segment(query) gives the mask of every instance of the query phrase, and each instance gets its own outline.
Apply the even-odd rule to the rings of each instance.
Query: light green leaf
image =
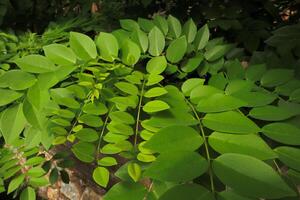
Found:
[[[214,61],[224,56],[232,47],[232,45],[230,44],[227,44],[223,45],[217,45],[210,49],[205,52],[204,55],[205,59],[209,61]]]
[[[122,182],[115,184],[105,195],[103,199],[104,200],[139,200],[143,199],[147,192],[147,190],[143,185],[139,183]]]
[[[0,106],[3,106],[15,101],[16,100],[23,96],[25,94],[18,92],[7,89],[1,89],[0,87],[0,94],[1,92],[0,99]]]
[[[9,194],[17,189],[23,182],[25,178],[25,175],[23,174],[20,175],[10,181],[9,186],[8,184],[7,194]]]
[[[98,163],[97,161],[98,165],[105,166],[105,167],[117,165],[118,164],[116,159],[113,157],[105,157],[101,158],[99,161],[98,159]]]
[[[92,142],[97,141],[99,137],[97,133],[94,129],[88,128],[82,128],[82,129],[75,133],[76,138],[77,138],[82,141],[87,142]]]
[[[118,57],[119,45],[117,40],[113,34],[104,32],[100,32],[100,33],[96,40],[96,44],[100,52],[100,55],[103,60],[110,62],[112,62]]]
[[[158,112],[161,111],[169,109],[171,107],[168,104],[163,101],[159,100],[153,100],[155,101],[151,101],[147,103],[143,106],[143,111],[147,112],[148,113]]]
[[[107,128],[110,132],[115,133],[116,133],[129,136],[129,135],[133,135],[134,133],[134,132],[131,126],[127,125],[128,124],[118,123],[114,121],[110,122],[107,126]]]
[[[277,157],[275,153],[272,150],[258,135],[254,134],[242,135],[231,134],[225,133],[215,132],[209,136],[209,140],[208,140],[211,147],[216,151],[221,154],[228,153],[236,153],[243,154],[255,157],[261,160],[266,160],[273,159]]]
[[[107,113],[108,111],[107,107],[103,104],[104,103],[93,101],[95,102],[90,102],[84,105],[82,109],[83,111],[84,112],[88,114],[101,115],[103,115]]]
[[[37,80],[35,76],[29,73],[25,72],[21,70],[10,70],[2,75],[1,77],[0,75],[0,87],[8,87],[13,90],[24,90],[34,85]]]
[[[232,96],[227,95],[219,93],[218,93],[210,96],[209,97],[200,99],[200,100],[197,105],[197,111],[206,113],[213,112],[220,112],[234,110],[247,105],[247,103]]]
[[[131,35],[131,39],[140,46],[141,51],[145,53],[147,51],[149,43],[148,37],[146,33],[140,30],[135,30]]]
[[[275,149],[274,150],[277,154],[279,158],[280,161],[282,162],[286,165],[298,171],[300,171],[300,149],[298,148],[293,147],[281,146],[282,147],[278,147]]]
[[[226,185],[230,187],[239,193],[247,196],[259,198],[275,199],[291,196],[295,196],[295,193],[283,180],[274,170],[273,168],[262,161],[250,156],[238,154],[229,153],[227,154],[223,154],[213,161],[213,170],[217,177]]]
[[[133,182],[137,182],[140,179],[142,170],[141,169],[140,165],[136,163],[132,162],[128,164],[127,168],[129,176],[135,181]]]
[[[206,23],[204,26],[199,29],[197,33],[193,44],[194,44],[196,50],[200,50],[204,48],[208,42],[210,33],[209,34],[209,29]]]
[[[111,112],[110,111],[109,116],[111,120],[118,123],[133,124],[135,123],[135,120],[132,115],[126,112],[121,111],[117,111],[115,112]]]
[[[168,93],[168,92],[165,88],[161,87],[155,87],[153,88],[152,88],[145,92],[144,97],[150,98],[154,97],[161,96]]]
[[[35,191],[32,187],[28,187],[26,188],[21,192],[20,196],[20,200],[36,200],[36,196]]]
[[[270,69],[263,75],[260,81],[261,85],[265,87],[273,87],[278,86],[287,82],[292,79],[294,75],[294,71],[289,69]]]
[[[168,24],[167,20],[163,17],[159,15],[157,15],[155,16],[153,21],[155,25],[159,28],[164,35],[168,35],[167,34],[169,30]]]
[[[250,81],[238,79],[233,79],[235,80],[230,80],[227,86],[226,87],[225,93],[229,95],[231,95],[239,93],[243,93],[250,92],[254,86],[254,83]]]
[[[190,98],[192,103],[198,104],[198,103],[201,99],[206,98],[214,94],[221,93],[221,94],[225,93],[221,90],[217,88],[208,85],[204,85],[202,84],[192,89],[192,90],[190,94]]]
[[[140,57],[141,52],[139,46],[134,42],[129,39],[123,43],[123,44],[121,48],[122,56],[122,58],[121,59],[124,64],[131,66],[137,63]]]
[[[76,56],[74,52],[69,48],[64,45],[60,44],[49,44],[51,45],[44,46],[43,49],[46,57],[54,63],[60,65],[64,66],[67,65],[74,65],[76,62]]]
[[[287,119],[293,116],[293,113],[289,112],[289,110],[285,109],[284,108],[271,105],[267,105],[265,106],[253,108],[249,113],[249,117],[250,116],[253,118],[268,121],[279,121]]]
[[[123,29],[118,29],[112,32],[113,36],[114,35],[118,42],[119,46],[122,46],[124,41],[128,41],[126,40],[129,39],[130,35],[130,32],[126,31]]]
[[[276,141],[284,144],[293,145],[300,145],[300,129],[297,127],[291,124],[285,123],[272,123],[267,125],[262,128],[262,133],[263,133],[268,137]]]
[[[187,48],[187,44],[186,37],[184,36],[182,36],[178,38],[177,39],[172,41],[166,51],[166,57],[170,62],[175,63],[179,62],[184,56],[186,52]]]
[[[35,73],[43,73],[50,72],[56,70],[55,64],[50,61],[50,60],[43,56],[39,55],[34,55],[35,54],[31,55],[25,56],[24,57],[16,59],[15,62],[18,66],[21,69],[26,72]]]
[[[26,120],[23,113],[23,104],[21,104],[11,107],[8,108],[2,113],[0,121],[0,128],[3,138],[4,136],[5,141],[7,144],[11,144],[17,139],[24,128],[26,123]]]
[[[155,161],[156,159],[157,158],[153,155],[149,154],[138,153],[137,158],[138,160],[145,163],[149,163]]]
[[[89,143],[85,142],[77,142],[71,149],[71,150],[78,159],[84,162],[89,163],[93,162],[95,157],[95,152],[96,148],[95,148],[94,144]]]
[[[188,43],[192,43],[194,41],[197,31],[197,27],[193,20],[194,19],[190,19],[184,24],[183,29],[183,33],[186,37]]]
[[[106,145],[102,147],[100,152],[104,154],[116,154],[121,152],[123,150],[121,149],[114,144],[106,144]]]
[[[169,151],[165,152],[158,157],[155,162],[152,163],[146,170],[144,174],[147,177],[154,178],[152,179],[163,181],[178,182],[189,181],[205,173],[208,168],[208,164],[206,160],[197,153],[190,151]]]
[[[161,74],[164,70],[165,72],[165,70],[167,66],[167,62],[165,56],[156,56],[158,57],[154,57],[150,59],[147,63],[146,68],[147,72],[151,74],[157,74],[155,75]]]
[[[93,40],[89,37],[88,36],[81,33],[75,32],[70,32],[70,42],[69,40],[70,46],[77,56],[84,61],[88,61],[97,57],[97,51],[96,46]]]
[[[146,86],[149,86],[154,85],[158,83],[164,79],[165,78],[161,75],[153,74],[149,74],[148,79],[146,83]]]
[[[116,85],[115,86],[120,90],[128,94],[135,95],[139,94],[138,93],[138,89],[137,86],[136,86],[133,84],[126,82],[118,82],[114,84]]]
[[[256,133],[260,131],[260,128],[252,121],[242,114],[238,112],[234,111],[228,111],[226,112],[216,113],[206,114],[202,121],[204,125],[208,128],[216,131],[225,132],[231,133],[242,134]]]
[[[48,185],[49,183],[48,179],[45,177],[40,177],[36,178],[31,178],[29,181],[29,185],[33,186],[31,187],[36,187],[36,188]]]
[[[173,38],[177,38],[181,35],[182,29],[180,21],[176,18],[171,15],[169,15],[167,20],[169,29],[168,35]]]
[[[185,96],[189,96],[192,90],[197,87],[204,84],[205,80],[206,79],[195,78],[191,78],[187,80],[182,84],[181,89],[183,93]]]
[[[81,115],[78,119],[78,121],[92,127],[101,127],[103,125],[103,121],[102,121],[101,117],[94,115],[88,114],[85,114]]]
[[[148,37],[149,41],[149,50],[148,50],[150,55],[155,56],[159,56],[162,52],[165,46],[165,38],[163,34],[160,30],[160,29],[155,26],[152,29],[149,33]]]
[[[197,69],[203,60],[204,59],[202,55],[198,55],[192,58],[188,59],[188,61],[181,66],[182,71],[187,72],[191,72]]]
[[[95,182],[99,185],[105,188],[107,185],[109,181],[109,171],[104,167],[98,167],[94,169],[93,174],[94,175],[92,175]]]
[[[132,98],[128,97],[122,97],[116,96],[118,97],[114,97],[110,99],[110,101],[123,106],[128,106],[134,108],[138,105],[136,103]]]
[[[178,150],[187,151],[193,151],[197,149],[203,144],[203,140],[199,133],[192,128],[187,126],[180,126],[177,125],[173,126],[169,126],[161,129],[150,138],[143,146],[144,147],[151,150],[155,152],[159,152],[159,153]]]
[[[139,16],[138,20],[138,24],[141,28],[143,30],[146,32],[150,32],[150,31],[154,26],[154,25],[153,21],[145,18],[140,18]]]
[[[196,184],[180,184],[182,185],[177,185],[173,187],[165,192],[160,196],[159,200],[181,200],[185,199],[192,200],[214,200],[214,198],[211,192],[210,192],[205,188],[200,185]]]
[[[138,30],[139,28],[139,24],[135,21],[131,19],[121,19],[120,22],[121,27],[126,30],[131,31]]]

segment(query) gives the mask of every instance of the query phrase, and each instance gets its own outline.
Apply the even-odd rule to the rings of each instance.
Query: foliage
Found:
[[[0,79],[1,98],[0,131],[5,144],[2,149],[8,156],[5,164],[1,164],[0,172],[1,190],[9,192],[22,190],[21,196],[33,196],[33,187],[55,182],[60,174],[63,180],[64,167],[68,168],[72,164],[64,154],[45,159],[40,155],[54,146],[66,146],[78,160],[95,166],[92,176],[95,182],[103,187],[108,187],[112,177],[118,177],[120,181],[111,187],[104,198],[106,200],[126,200],[157,199],[161,200],[188,199],[296,199],[300,196],[296,187],[299,182],[299,121],[300,85],[293,69],[285,68],[268,68],[264,63],[252,64],[245,70],[241,64],[235,46],[224,42],[223,38],[211,38],[207,24],[198,29],[192,18],[183,24],[176,18],[170,15],[166,18],[157,15],[153,20],[140,18],[136,21],[129,19],[120,20],[121,28],[110,33],[102,32],[93,40],[88,36],[77,32],[70,32],[69,42],[65,44],[50,44],[43,47],[43,54],[32,54],[18,57],[9,62],[10,68],[2,68]],[[45,170],[39,176],[39,181],[32,181],[35,177],[24,169],[32,170],[36,166]],[[19,151],[26,164],[14,165]],[[13,170],[10,181],[6,179],[3,170]],[[39,151],[29,155],[23,152],[39,147]],[[50,170],[50,178],[46,181],[43,175]],[[62,167],[55,163],[68,163]],[[282,170],[283,166],[287,168],[287,174]],[[60,162],[52,162],[57,158]],[[3,186],[9,184],[8,189]]]

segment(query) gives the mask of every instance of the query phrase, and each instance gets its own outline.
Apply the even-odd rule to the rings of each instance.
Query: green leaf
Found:
[[[272,123],[267,125],[262,128],[262,133],[268,137],[276,141],[284,144],[293,145],[300,145],[300,129],[297,127],[291,124],[285,123]]]
[[[165,46],[165,38],[163,34],[160,30],[160,29],[155,26],[152,29],[149,33],[148,37],[149,41],[149,48],[148,50],[150,55],[155,56],[159,56],[162,52]]]
[[[194,41],[197,31],[197,27],[193,20],[194,19],[190,19],[184,24],[183,29],[183,33],[186,37],[188,43],[192,43]]]
[[[300,171],[300,149],[298,148],[293,147],[281,146],[282,147],[278,147],[275,149],[274,150],[277,154],[279,158],[280,161],[282,162],[286,165],[298,171]]]
[[[108,111],[107,107],[102,103],[100,102],[96,102],[96,101],[94,102],[90,102],[84,105],[82,109],[83,111],[84,112],[88,114],[101,115],[103,115],[107,113]]]
[[[54,185],[57,181],[59,177],[59,173],[57,168],[53,168],[51,171],[50,175],[49,176],[49,181],[51,185]]]
[[[213,94],[213,95],[206,98],[201,99],[198,103],[197,107],[197,111],[206,113],[213,112],[220,112],[234,110],[247,105],[247,103],[232,96],[227,95],[218,93],[217,94]]]
[[[163,101],[159,100],[155,100],[151,101],[147,103],[143,106],[143,111],[148,112],[146,113],[150,113],[157,112],[169,109],[171,107],[168,104]]]
[[[115,184],[105,195],[103,199],[104,200],[139,200],[143,199],[147,192],[147,190],[143,185],[139,183],[122,182]]]
[[[98,159],[98,163],[97,161],[98,165],[105,166],[105,167],[117,165],[118,164],[116,159],[113,157],[105,157],[101,158],[99,161]]]
[[[292,79],[294,75],[294,71],[289,69],[270,69],[263,75],[260,81],[261,85],[265,87],[273,87],[278,86],[287,82]]]
[[[232,47],[232,45],[231,44],[228,44],[224,45],[217,45],[210,49],[205,52],[204,55],[205,59],[209,61],[214,61],[224,56]]]
[[[197,153],[189,151],[169,151],[165,152],[158,157],[155,162],[152,163],[146,170],[144,174],[147,177],[154,178],[152,179],[163,181],[178,182],[189,181],[201,175],[206,172],[208,168],[208,164],[206,160]]]
[[[298,90],[293,91],[290,96],[289,99],[289,100],[293,102],[300,103],[300,89],[296,89]]]
[[[200,50],[204,48],[208,42],[209,40],[209,35],[210,35],[208,26],[206,23],[204,26],[199,29],[195,37],[194,43],[193,43],[195,47],[196,50]]]
[[[153,88],[152,88],[145,92],[144,97],[150,98],[155,97],[161,96],[168,93],[168,92],[165,88],[161,87],[155,87]]]
[[[197,78],[191,78],[187,80],[182,84],[181,89],[184,95],[186,96],[190,96],[190,94],[192,90],[200,85],[203,85],[205,81],[205,79]]]
[[[167,20],[169,29],[168,35],[173,38],[177,38],[181,35],[182,29],[180,21],[176,18],[171,15],[169,15]]]
[[[0,120],[0,130],[7,144],[11,144],[17,139],[18,139],[20,134],[23,130],[25,126],[26,122],[26,120],[23,113],[23,104],[20,104],[15,106],[7,108],[2,114]]]
[[[10,70],[2,75],[1,77],[0,75],[0,87],[8,87],[13,90],[24,90],[32,86],[36,83],[37,80],[35,76],[29,73],[25,72],[21,70]]]
[[[128,124],[118,123],[113,121],[108,124],[107,129],[111,132],[120,134],[128,136],[131,135],[135,134],[134,133],[134,132],[131,126],[127,125]]]
[[[266,64],[255,64],[257,65],[252,65],[248,66],[248,68],[246,70],[246,75],[245,73],[246,79],[247,79],[255,82],[260,80],[267,70],[267,68]]]
[[[32,187],[28,187],[26,188],[21,192],[20,196],[20,200],[36,200],[36,196],[35,191]]]
[[[40,187],[48,185],[49,183],[48,179],[45,177],[40,177],[38,178],[32,178],[29,180],[29,184],[32,186],[37,188]]]
[[[116,96],[118,97],[114,97],[110,99],[110,101],[123,106],[128,106],[134,108],[136,107],[136,103],[132,98],[128,97],[122,97]]]
[[[250,81],[237,79],[233,79],[235,80],[230,80],[227,86],[226,87],[225,93],[229,95],[237,94],[242,93],[250,92],[254,86],[254,83]]]
[[[76,56],[74,52],[69,48],[64,45],[60,44],[49,44],[51,45],[44,46],[43,49],[46,57],[54,63],[60,65],[64,66],[67,65],[74,65],[76,62]]]
[[[18,66],[21,69],[26,72],[35,73],[43,73],[50,72],[56,70],[54,63],[53,63],[48,59],[44,56],[38,55],[29,55],[21,58],[19,58],[14,61]]]
[[[275,88],[275,92],[278,94],[286,96],[290,96],[293,92],[297,92],[295,91],[300,88],[300,80],[297,79],[293,79],[291,80],[286,83],[282,85],[280,85]]]
[[[211,147],[216,151],[221,154],[228,153],[236,153],[243,154],[255,157],[261,160],[266,160],[273,159],[277,157],[275,153],[272,150],[258,135],[254,134],[242,135],[231,134],[225,133],[215,132],[209,136],[209,140],[208,140]]]
[[[121,19],[120,21],[119,19],[121,27],[126,30],[131,31],[138,30],[139,28],[139,24],[135,21],[131,19]]]
[[[229,154],[224,154],[215,159],[212,166],[215,174],[224,184],[230,187],[239,193],[247,196],[259,198],[266,198],[275,199],[291,196],[296,196],[295,192],[291,189],[273,169],[273,168],[268,165],[262,161],[250,156],[238,154],[228,153]]]
[[[106,187],[109,181],[109,172],[106,168],[102,167],[98,167],[94,169],[93,174],[94,175],[92,175],[95,182],[99,185],[103,187]]]
[[[95,152],[96,148],[95,148],[94,144],[89,143],[85,142],[77,142],[71,149],[71,150],[78,159],[84,162],[89,163],[93,162],[95,157]]]
[[[122,111],[118,111],[114,112],[110,112],[109,115],[110,119],[113,121],[118,123],[133,124],[135,123],[135,120],[132,115],[126,112]]]
[[[69,40],[70,46],[71,48],[74,52],[80,59],[84,61],[88,61],[97,57],[97,51],[96,46],[93,40],[89,37],[88,36],[81,33],[75,32],[70,32],[70,42]]]
[[[197,104],[201,99],[206,98],[214,94],[221,93],[222,95],[223,91],[217,88],[208,85],[204,85],[202,84],[191,90],[190,96],[191,102]]]
[[[153,74],[149,74],[148,79],[146,85],[146,86],[150,86],[158,83],[164,79],[165,78],[161,75]]]
[[[135,181],[133,182],[138,182],[139,178],[140,180],[141,174],[141,170],[142,172],[140,165],[136,163],[132,162],[128,164],[127,168],[129,176]]]
[[[96,45],[98,48],[99,49],[101,58],[106,61],[111,62],[112,62],[118,57],[119,45],[117,40],[113,34],[104,32],[100,32],[100,33],[96,40]]]
[[[82,129],[75,133],[76,138],[77,138],[82,141],[87,142],[92,142],[97,141],[99,137],[97,133],[94,129],[88,128],[82,128]]]
[[[137,156],[137,158],[139,161],[147,163],[152,162],[156,160],[156,157],[154,155],[148,154],[139,153]]]
[[[102,147],[100,152],[104,154],[116,154],[121,152],[123,150],[121,149],[114,144],[106,144],[106,145]]]
[[[150,32],[150,31],[154,26],[154,25],[153,21],[148,19],[142,18],[139,17],[138,20],[138,24],[141,28],[143,30],[146,32]]]
[[[242,134],[256,133],[260,131],[260,128],[252,121],[242,114],[238,112],[234,111],[228,111],[226,112],[216,113],[206,114],[202,121],[204,126],[208,128],[216,131],[225,132],[231,133]]]
[[[23,182],[25,178],[25,175],[23,174],[20,175],[11,180],[8,186],[7,193],[8,194],[9,194],[17,189]]]
[[[185,64],[181,66],[182,71],[187,72],[191,72],[197,69],[203,60],[204,59],[202,55],[197,55],[199,56],[196,56],[192,58],[188,59],[188,60]]]
[[[101,127],[103,125],[103,121],[102,121],[101,117],[94,115],[88,114],[85,114],[81,115],[78,119],[80,122],[92,127]]]
[[[177,185],[173,187],[165,192],[160,196],[159,200],[181,200],[185,199],[192,200],[214,200],[214,198],[211,192],[210,192],[205,188],[200,185],[196,184],[180,184],[182,185]]]
[[[140,57],[141,52],[139,46],[134,42],[129,39],[123,43],[123,44],[121,48],[122,56],[122,58],[121,59],[124,64],[131,66],[137,63]]]
[[[161,129],[150,138],[143,146],[144,147],[151,150],[155,152],[159,152],[159,153],[178,150],[187,151],[193,151],[197,149],[203,144],[203,140],[199,133],[192,128],[187,126],[180,126],[177,125],[173,126],[169,126]]]
[[[187,43],[185,35],[180,37],[172,41],[168,47],[166,51],[166,57],[170,62],[175,63],[179,62],[184,56],[186,52],[187,48]]]
[[[220,192],[218,196],[220,197],[220,200],[255,200],[255,199],[242,196],[238,194],[231,190],[228,190]]]
[[[168,31],[169,31],[168,22],[165,18],[159,15],[156,15],[153,20],[153,22],[161,31],[164,35],[167,35]]]
[[[146,33],[140,30],[135,30],[131,35],[131,39],[140,46],[141,51],[145,53],[147,51],[149,43],[148,37]]]
[[[126,82],[118,82],[114,84],[116,85],[115,86],[120,90],[128,94],[135,95],[139,94],[138,93],[138,89],[137,86],[136,86],[133,84]]]
[[[267,106],[253,108],[249,113],[249,117],[250,116],[253,118],[262,120],[267,121],[279,121],[287,119],[293,116],[293,113],[289,112],[289,110],[285,109],[284,108],[271,105],[265,105]]]
[[[156,74],[156,75],[160,74],[165,70],[167,66],[167,62],[165,56],[157,56],[159,57],[154,57],[150,59],[147,63],[146,68],[147,72],[151,74]]]
[[[238,92],[231,95],[245,102],[247,102],[247,106],[246,104],[245,107],[258,107],[265,106],[274,102],[276,98],[277,100],[277,96],[269,92],[249,92],[245,91],[241,92]]]
[[[3,106],[15,101],[16,100],[23,96],[23,93],[18,92],[7,89],[1,89],[0,87],[0,94],[1,92],[0,99],[0,106]]]

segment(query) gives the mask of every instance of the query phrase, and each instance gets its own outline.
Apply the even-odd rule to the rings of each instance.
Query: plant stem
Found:
[[[134,145],[135,150],[136,148],[137,143],[137,139],[139,128],[140,114],[141,112],[142,102],[144,93],[144,89],[146,80],[144,79],[141,90],[139,102],[138,107],[137,115],[136,120],[135,132]]]
[[[214,196],[215,196],[215,189],[214,185],[213,174],[211,164],[211,158],[209,153],[209,149],[207,140],[207,136],[205,134],[201,120],[201,119],[198,114],[193,105],[187,100],[185,101],[188,103],[192,110],[199,123],[199,126],[200,130],[204,143],[206,155],[208,161],[209,167],[208,171],[209,173],[211,188],[211,190]]]

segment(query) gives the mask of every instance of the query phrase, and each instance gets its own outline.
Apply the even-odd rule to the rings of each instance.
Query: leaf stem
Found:
[[[211,159],[209,151],[209,148],[207,140],[207,136],[205,134],[201,120],[201,119],[198,114],[193,105],[186,99],[187,104],[188,103],[192,110],[195,116],[199,122],[199,126],[201,134],[203,138],[205,148],[206,156],[208,161],[209,167],[208,171],[209,173],[211,188],[211,190],[214,196],[215,196],[215,188],[214,184],[213,173],[211,163]]]
[[[134,145],[135,150],[136,148],[137,143],[137,139],[139,128],[140,114],[141,112],[142,102],[144,93],[144,89],[146,80],[144,78],[141,90],[139,102],[138,107],[137,115],[136,119],[135,132]]]

